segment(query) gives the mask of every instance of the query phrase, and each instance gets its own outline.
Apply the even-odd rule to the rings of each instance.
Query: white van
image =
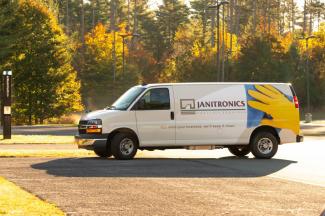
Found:
[[[299,122],[299,104],[295,93],[290,83],[166,83],[164,84],[146,84],[133,87],[126,92],[108,108],[88,113],[81,118],[78,128],[79,133],[75,138],[78,147],[93,150],[99,157],[109,157],[113,155],[116,159],[132,159],[138,150],[171,149],[179,148],[194,149],[213,149],[223,147],[227,147],[231,153],[237,156],[244,156],[251,152],[257,158],[272,158],[278,150],[278,144],[301,142],[303,138],[300,133]]]

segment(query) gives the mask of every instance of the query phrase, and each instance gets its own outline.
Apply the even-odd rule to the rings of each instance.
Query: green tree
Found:
[[[9,70],[9,68],[8,61],[15,51],[15,47],[16,43],[19,38],[19,36],[25,33],[20,29],[17,27],[22,24],[21,23],[21,19],[17,19],[14,15],[17,14],[18,2],[16,1],[0,1],[0,21],[1,19],[0,26],[0,48],[1,46],[0,53],[0,66],[3,66],[0,69],[6,69],[7,66]]]
[[[71,64],[71,56],[67,39],[61,29],[57,24],[56,19],[48,8],[38,1],[34,0],[21,0],[16,6],[16,13],[11,15],[11,19],[21,20],[20,24],[12,27],[11,35],[18,31],[25,34],[19,34],[14,47],[14,52],[12,52],[8,61],[13,71],[14,95],[14,100],[13,111],[16,122],[27,122],[31,124],[33,119],[37,123],[43,123],[44,120],[53,117],[57,117],[70,112],[82,110],[80,93],[79,95],[80,84],[76,79],[76,73]]]
[[[286,56],[285,51],[280,42],[275,36],[262,34],[255,36],[248,36],[243,43],[240,51],[239,56],[235,64],[236,76],[239,81],[254,81],[271,82],[288,81],[287,77],[288,68],[284,60]]]
[[[179,26],[183,24],[188,22],[189,8],[188,10],[187,6],[182,3],[178,0],[163,0],[163,3],[156,12],[157,23],[160,31],[163,36],[163,40],[160,42],[165,45],[167,53],[168,52],[169,52],[172,47],[174,37]]]

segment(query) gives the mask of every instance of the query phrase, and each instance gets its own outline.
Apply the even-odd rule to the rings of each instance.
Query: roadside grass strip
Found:
[[[12,139],[3,139],[3,137],[4,136],[0,135],[0,144],[73,144],[74,142],[74,136],[62,136],[44,135],[14,135],[13,134]]]
[[[48,203],[42,200],[22,189],[13,183],[8,181],[0,176],[0,215],[31,215],[65,215],[65,213],[63,212],[53,204]]]
[[[5,150],[0,150],[0,157],[92,157],[97,156],[92,152],[94,151],[89,151],[81,149],[71,150],[33,150],[27,149],[29,150],[13,149],[3,149]]]

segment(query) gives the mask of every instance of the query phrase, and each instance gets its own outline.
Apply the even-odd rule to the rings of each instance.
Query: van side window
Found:
[[[170,109],[170,99],[169,92],[168,88],[154,88],[156,89],[152,89],[145,93],[142,97],[137,103],[137,110],[166,110]]]

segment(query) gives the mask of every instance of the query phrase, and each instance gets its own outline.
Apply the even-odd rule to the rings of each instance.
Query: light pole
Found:
[[[217,11],[217,74],[218,72],[217,77],[218,80],[220,68],[220,38],[219,23],[220,21],[219,10],[222,5],[230,4],[229,3],[228,1],[222,1],[216,5],[212,5],[207,7],[210,9],[216,9]]]
[[[308,123],[312,121],[312,116],[310,106],[310,80],[309,75],[310,77],[309,68],[308,50],[308,43],[309,39],[317,38],[316,36],[312,35],[311,35],[307,37],[300,38],[298,38],[306,41],[306,60],[305,67],[306,81],[306,85],[307,103],[307,113],[305,115],[305,121]]]
[[[134,36],[132,37],[139,36],[139,34],[126,33],[122,33],[118,35],[121,37],[122,37],[123,48],[122,49],[122,71],[124,75],[125,69],[125,38],[127,37]]]

